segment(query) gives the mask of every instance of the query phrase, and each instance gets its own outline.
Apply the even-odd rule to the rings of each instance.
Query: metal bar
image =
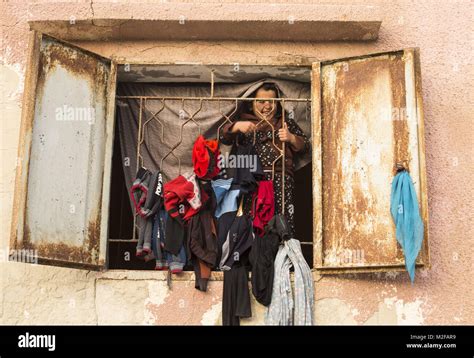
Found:
[[[217,141],[219,142],[220,135],[220,131],[222,127],[223,126],[228,122],[232,124],[233,122],[230,118],[237,112],[238,106],[238,100],[235,100],[235,106],[233,111],[228,115],[227,115],[224,113],[222,113],[220,100],[218,100],[218,106],[219,114],[223,116],[225,120],[224,119],[223,123],[218,126],[217,133]]]
[[[141,145],[143,141],[142,125],[143,105],[144,101],[146,106],[146,99],[147,98],[143,99],[144,98],[140,99],[139,120],[138,136],[137,153],[137,162],[136,169],[137,173],[141,165],[142,167],[143,165],[143,161],[142,159],[140,163],[141,153]]]
[[[264,122],[268,122],[267,123],[272,129],[272,143],[275,149],[276,148],[280,153],[280,154],[272,163],[272,181],[274,180],[275,172],[275,164],[277,160],[282,157],[282,152],[280,148],[276,145],[275,140],[275,129],[273,125],[267,118],[268,117],[264,115],[257,109],[257,116],[261,118],[261,120],[256,124],[256,128],[257,127]],[[255,145],[256,141],[256,131],[254,131],[254,136],[253,145]],[[273,111],[275,104],[275,99],[270,99],[272,100],[272,111]]]
[[[282,142],[282,213],[284,216],[285,212],[285,142]],[[281,105],[282,107],[282,121],[281,128],[284,128],[285,124],[285,110],[284,106],[285,100],[283,100]]]
[[[145,132],[145,128],[150,121],[155,120],[160,124],[162,130],[161,131],[162,142],[164,142],[164,126],[161,120],[157,117],[159,113],[160,113],[164,110],[165,106],[165,102],[163,101],[162,100],[162,105],[160,109],[156,112],[154,113],[150,111],[151,115],[151,118],[147,119],[143,125],[143,133],[146,133]],[[146,111],[146,100],[145,98],[144,111]],[[142,142],[143,142],[145,135],[146,134],[143,134]]]
[[[139,241],[136,239],[128,239],[130,240],[122,239],[109,239],[109,242],[115,242],[119,243],[123,242],[128,243],[135,243]]]
[[[211,72],[211,97],[214,97],[214,68]]]
[[[122,242],[129,243],[138,242],[138,240],[136,239],[128,239],[130,240],[124,239],[109,239],[109,242],[116,242],[120,243]],[[300,244],[303,245],[313,245],[313,242],[306,242],[300,241]]]
[[[116,98],[121,99],[142,99],[146,98],[148,100],[180,100],[180,101],[184,99],[189,100],[198,100],[221,101],[233,101],[237,100],[242,101],[248,101],[261,100],[261,98],[252,98],[248,97],[244,98],[240,97],[184,97],[173,97],[151,96],[116,96]],[[280,101],[293,102],[311,102],[311,99],[291,98],[269,98],[268,100]]]
[[[137,144],[136,165],[136,173],[138,173],[139,165],[140,149],[141,131],[142,114],[143,98],[140,98],[139,105],[139,119],[137,140]],[[134,240],[136,238],[137,228],[137,214],[136,212],[133,216],[133,231],[132,236]]]

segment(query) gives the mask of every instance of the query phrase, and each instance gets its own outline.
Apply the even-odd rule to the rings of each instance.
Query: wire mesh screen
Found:
[[[119,100],[133,99],[138,101],[138,129],[136,143],[136,172],[141,167],[153,167],[153,163],[147,162],[146,158],[142,155],[143,147],[147,146],[149,151],[156,153],[153,157],[165,178],[169,179],[182,173],[183,160],[188,168],[190,165],[191,153],[182,151],[180,147],[184,145],[186,139],[186,145],[189,149],[189,139],[193,140],[203,133],[208,138],[219,138],[223,126],[228,123],[232,123],[239,118],[236,115],[243,102],[249,102],[262,99],[248,98],[228,98],[170,97],[132,96],[118,96]],[[272,164],[271,174],[273,180],[277,162],[281,162],[281,171],[285,172],[285,141],[280,148],[275,141],[275,126],[263,113],[257,113],[260,120],[256,125],[256,129],[265,124],[270,126],[272,134],[272,146],[278,153]],[[309,107],[310,103],[308,99],[276,98],[270,100],[273,109],[278,101],[284,109],[282,113],[282,121],[285,122],[285,116],[295,113],[295,106],[304,106],[305,119],[309,118]],[[199,114],[206,107],[206,116],[212,111],[220,118],[215,125],[210,128],[202,123]],[[161,116],[165,111],[176,113],[176,104],[180,104],[175,119],[170,124],[169,115],[166,119]],[[282,197],[282,211],[284,211],[285,204],[284,185],[285,176],[283,174]],[[135,213],[133,239],[136,240],[137,225]],[[160,147],[162,150],[153,150],[154,147]],[[256,136],[254,131],[254,145],[256,140]]]

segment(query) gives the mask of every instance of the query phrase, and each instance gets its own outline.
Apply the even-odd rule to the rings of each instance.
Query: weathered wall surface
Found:
[[[473,186],[471,177],[474,172],[473,127],[473,39],[472,4],[468,1],[434,1],[370,1],[381,6],[383,17],[379,40],[371,43],[211,42],[193,42],[89,43],[81,45],[105,56],[148,59],[159,62],[186,62],[260,64],[297,63],[308,64],[312,61],[415,46],[421,48],[430,224],[430,243],[432,268],[418,273],[415,285],[411,285],[405,273],[350,275],[316,278],[316,321],[320,324],[474,324],[473,257]],[[197,292],[192,281],[175,281],[170,291],[163,276],[154,272],[98,272],[5,262],[10,227],[23,86],[25,71],[28,35],[28,21],[32,16],[30,3],[10,0],[1,2],[0,18],[2,35],[0,72],[1,100],[0,253],[0,324],[220,324],[222,281],[212,281],[208,293]],[[41,13],[42,18],[92,17],[107,11],[107,2],[85,1],[70,7],[58,2],[54,13]],[[264,310],[254,303],[255,317],[243,323],[262,323]],[[358,5],[359,1],[338,1],[337,4]],[[35,15],[42,6],[35,3]],[[124,13],[134,12],[128,7],[124,7]],[[143,11],[145,5],[134,4]]]

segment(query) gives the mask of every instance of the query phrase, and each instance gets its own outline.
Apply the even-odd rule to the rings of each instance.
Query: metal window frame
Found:
[[[348,57],[316,62],[312,66],[311,78],[312,98],[312,144],[313,214],[313,268],[319,275],[348,274],[371,273],[397,271],[406,271],[405,265],[399,264],[389,265],[379,264],[365,265],[349,267],[328,267],[323,265],[324,256],[323,235],[324,222],[323,217],[322,148],[322,127],[321,123],[322,93],[322,82],[321,72],[322,66],[338,62],[362,59],[398,53],[412,58],[412,64],[406,64],[414,77],[414,103],[416,108],[418,152],[420,189],[419,194],[420,212],[424,225],[424,235],[422,247],[415,267],[430,269],[431,265],[429,245],[429,227],[428,198],[425,152],[425,142],[423,109],[421,85],[421,75],[420,52],[419,48],[407,48],[402,50],[371,53],[359,56]]]
[[[236,97],[214,97],[214,76],[211,72],[210,96],[197,97],[183,96],[174,96],[170,97],[162,96],[115,96],[119,100],[134,99],[139,100],[138,129],[137,142],[137,156],[136,171],[144,165],[141,153],[141,146],[144,142],[146,125],[153,120],[157,120],[161,126],[161,138],[164,143],[164,124],[157,116],[166,106],[166,100],[182,101],[184,111],[184,101],[199,101],[199,109],[191,114],[186,111],[188,119],[184,120],[180,127],[180,140],[171,147],[167,154],[160,159],[160,166],[162,169],[164,160],[170,155],[176,158],[179,166],[179,173],[181,173],[181,159],[174,154],[174,150],[182,143],[184,126],[191,121],[198,127],[199,133],[201,133],[201,128],[198,122],[193,117],[199,113],[202,108],[203,102],[209,101],[218,103],[219,113],[222,117],[222,123],[218,126],[217,133],[217,140],[219,140],[220,130],[227,123],[233,123],[231,117],[238,110],[239,102],[250,102],[261,99],[246,97],[248,98]],[[282,142],[282,148],[278,147],[275,142],[275,129],[273,124],[262,113],[258,113],[262,119],[256,124],[257,127],[267,123],[272,129],[272,139],[273,147],[280,153],[276,159],[272,162],[272,179],[274,178],[275,172],[275,165],[280,159],[282,162],[282,171],[284,174],[285,168],[285,142]],[[300,98],[269,98],[272,102],[272,107],[274,107],[276,102],[280,102],[282,107],[288,102],[305,103],[311,103],[311,98],[304,99]],[[149,100],[156,100],[161,102],[159,110],[151,114],[151,117],[144,119],[143,118],[147,103]],[[137,232],[137,213],[134,213],[133,235],[131,240],[119,240],[109,239],[108,242],[137,242],[136,236]],[[229,114],[222,112],[220,102],[235,102],[234,110]],[[283,174],[282,179],[282,213],[285,209],[285,177]],[[282,120],[285,124],[285,111],[282,111]],[[313,245],[313,242],[303,242],[308,245]],[[254,132],[254,143],[256,136],[256,132]]]
[[[98,59],[108,62],[110,67],[109,77],[105,87],[109,96],[115,98],[117,63],[113,60],[104,57],[75,45],[36,31],[31,31],[29,35],[28,51],[22,107],[21,120],[19,135],[17,165],[16,169],[12,215],[10,230],[10,250],[22,249],[27,231],[25,227],[26,223],[27,202],[33,127],[35,118],[36,95],[40,65],[41,47],[43,37],[54,41]],[[97,263],[81,263],[54,258],[37,257],[38,263],[55,266],[96,270],[103,270],[107,268],[107,261],[108,257],[107,242],[109,207],[109,196],[113,146],[113,137],[115,101],[106,96],[106,109],[104,129],[105,141],[104,166],[101,185],[102,193],[99,205],[101,211],[97,216],[98,220],[94,228],[93,236],[98,242],[99,255]]]

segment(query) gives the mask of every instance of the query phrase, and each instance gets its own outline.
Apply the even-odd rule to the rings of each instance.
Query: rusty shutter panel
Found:
[[[395,228],[390,213],[390,195],[391,183],[396,171],[396,164],[401,163],[410,171],[416,190],[425,227],[424,243],[417,262],[419,266],[429,266],[428,235],[428,217],[420,70],[418,49],[383,53],[317,63],[313,64],[313,180],[315,260],[314,266],[323,273],[367,272],[397,270],[404,270],[404,259],[402,251],[396,241]]]
[[[34,257],[40,263],[72,267],[100,269],[105,266],[111,159],[113,140],[115,85],[116,64],[95,54],[41,34],[34,33],[30,42],[29,72],[25,84],[25,94],[20,143],[20,162],[17,172],[11,241],[12,257],[20,251]]]

